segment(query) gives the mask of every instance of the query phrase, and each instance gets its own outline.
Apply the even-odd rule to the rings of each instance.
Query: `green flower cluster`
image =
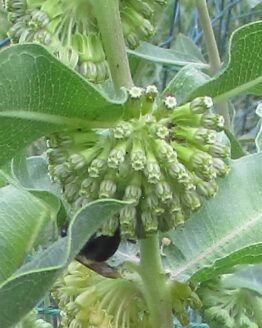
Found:
[[[258,328],[262,327],[262,318],[261,314],[262,304],[262,297],[250,290],[243,288],[230,289],[224,287],[220,279],[214,279],[216,280],[209,281],[201,286],[198,293],[203,303],[203,312],[204,318],[207,322],[213,328]]]
[[[14,42],[30,42],[34,41],[39,42],[45,45],[63,62],[76,70],[86,78],[91,81],[97,83],[104,81],[109,77],[109,71],[104,51],[91,0],[6,0],[5,5],[8,15],[9,20],[12,25],[9,31],[9,35]],[[136,48],[139,44],[140,40],[144,40],[154,33],[154,28],[152,24],[155,5],[166,3],[162,0],[120,0],[120,7],[123,30],[127,45],[131,48]]]
[[[131,281],[123,279],[111,279],[103,277],[90,270],[78,262],[72,262],[63,277],[59,279],[55,285],[52,293],[54,297],[58,302],[59,307],[62,311],[62,319],[61,326],[67,328],[149,328],[148,315],[145,310],[145,304],[142,296],[137,288],[135,283]]]
[[[65,199],[77,210],[91,201],[103,198],[114,198],[129,201],[130,205],[121,210],[120,215],[111,219],[103,228],[103,233],[112,235],[120,222],[122,234],[141,237],[159,230],[166,231],[183,224],[190,214],[201,206],[202,199],[214,196],[218,189],[216,178],[224,176],[230,170],[224,161],[229,154],[229,148],[217,140],[217,131],[223,130],[223,121],[222,117],[211,112],[212,100],[208,97],[195,98],[192,102],[176,107],[176,99],[172,96],[168,96],[163,99],[157,98],[157,90],[154,86],[150,86],[145,89],[134,87],[129,90],[129,98],[125,105],[125,120],[117,123],[114,127],[102,130],[85,131],[81,129],[52,134],[48,140],[49,172],[54,181],[61,185]]]
[[[14,328],[53,328],[53,325],[41,319],[38,319],[37,316],[37,312],[34,310],[28,314],[23,320],[14,326]]]

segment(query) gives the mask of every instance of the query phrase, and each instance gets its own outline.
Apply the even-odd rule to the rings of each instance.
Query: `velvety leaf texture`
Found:
[[[113,122],[121,117],[123,109],[122,103],[125,97],[123,94],[118,100],[110,101],[106,95],[102,94],[92,85],[60,62],[43,47],[35,44],[24,44],[12,46],[0,52],[0,150],[1,154],[0,165],[13,157],[16,152],[36,139],[53,131],[62,129],[66,126],[99,127],[107,126],[109,122]]]
[[[1,328],[8,328],[19,321],[26,313],[30,311],[45,294],[48,289],[50,289],[57,278],[62,272],[65,267],[72,261],[86,242],[101,226],[105,220],[109,218],[122,208],[123,202],[112,200],[104,200],[91,203],[76,214],[68,230],[68,236],[57,241],[45,250],[34,257],[32,261],[22,266],[20,270],[15,273],[0,286],[0,316]]]
[[[220,187],[218,193],[215,198],[208,200],[200,210],[192,216],[190,220],[186,223],[184,228],[171,232],[168,235],[174,243],[165,249],[167,266],[171,269],[173,278],[181,280],[185,280],[192,277],[197,281],[203,281],[214,277],[221,272],[225,272],[233,265],[237,264],[261,262],[262,258],[262,175],[261,167],[262,163],[262,153],[247,156],[232,162],[232,166],[231,171],[227,177],[220,181]]]

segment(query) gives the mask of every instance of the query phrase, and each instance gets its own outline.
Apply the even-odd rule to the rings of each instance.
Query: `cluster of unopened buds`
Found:
[[[218,140],[218,132],[223,130],[223,118],[211,112],[213,104],[210,97],[199,97],[181,106],[177,106],[175,96],[157,97],[158,93],[156,87],[150,86],[145,89],[134,87],[128,90],[129,98],[124,106],[124,119],[108,129],[88,130],[82,129],[70,130],[50,135],[48,139],[49,172],[53,180],[61,185],[65,199],[77,210],[92,201],[105,198],[113,198],[130,202],[121,212],[106,223],[103,228],[103,233],[112,235],[120,223],[121,233],[132,237],[136,236],[140,237],[159,231],[167,231],[184,223],[191,213],[199,208],[203,199],[214,196],[218,189],[216,178],[221,177],[228,173],[229,169],[225,161],[229,154],[229,147]]]
[[[219,278],[209,281],[208,281],[201,286],[198,292],[203,302],[203,315],[205,320],[211,327],[218,328],[222,327],[225,328],[260,328],[262,324],[261,314],[262,304],[262,297],[253,291],[245,288],[231,288],[223,286],[222,280]]]
[[[139,276],[135,273],[128,273],[128,277],[123,278],[111,279],[101,276],[76,261],[71,263],[62,277],[58,279],[53,289],[52,294],[57,301],[60,309],[62,318],[61,326],[67,328],[150,328],[149,313],[143,292],[143,288]],[[182,324],[187,325],[189,322],[189,317],[187,311],[188,305],[192,308],[197,309],[202,305],[198,297],[189,285],[177,282],[169,282],[169,288],[172,305],[175,314]]]
[[[109,76],[109,71],[96,19],[92,5],[92,0],[40,0],[36,1],[32,0],[6,0],[4,1],[11,27],[9,31],[9,35],[13,42],[27,42],[36,41],[45,45],[63,62],[76,70],[90,81],[98,83],[106,80]],[[140,40],[144,40],[154,33],[153,19],[155,6],[165,4],[166,0],[120,0],[120,8],[123,31],[127,45],[134,50],[139,44]]]

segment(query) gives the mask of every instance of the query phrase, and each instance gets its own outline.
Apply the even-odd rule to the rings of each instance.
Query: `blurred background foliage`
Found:
[[[157,31],[151,41],[155,45],[165,49],[178,50],[183,46],[183,53],[193,54],[196,56],[202,56],[207,60],[207,55],[198,13],[193,0],[168,0],[167,7],[157,14],[155,18],[157,25]],[[262,0],[207,0],[213,27],[222,61],[225,61],[229,37],[235,29],[245,24],[261,19],[262,15]],[[242,145],[247,152],[255,152],[256,148],[254,140],[259,132],[262,119],[256,114],[256,109],[261,99],[253,96],[243,96],[233,99],[232,104],[234,110],[233,127],[235,134]],[[181,67],[173,66],[168,66],[143,59],[134,56],[130,56],[130,63],[135,84],[142,86],[153,84],[157,85],[161,90],[165,89],[169,82],[177,74]],[[4,9],[1,0],[0,1],[0,49],[8,44],[7,29],[8,31],[8,23]],[[54,314],[54,308],[53,304],[42,304],[39,305],[41,317],[52,323],[54,327],[57,327],[57,313]],[[193,312],[191,318],[193,323],[190,327],[208,327],[204,324],[201,326],[201,318]],[[36,143],[30,147],[30,155],[36,155],[43,145],[40,140],[40,145]]]

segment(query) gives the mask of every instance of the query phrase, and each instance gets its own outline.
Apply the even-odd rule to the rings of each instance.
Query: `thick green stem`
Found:
[[[151,322],[150,328],[173,328],[172,317],[172,307],[169,289],[167,283],[167,279],[163,270],[161,259],[158,235],[156,234],[140,241],[140,266],[139,271],[142,281],[142,291],[146,300],[149,309]]]
[[[129,88],[133,86],[133,83],[130,71],[128,59],[126,51],[125,43],[123,34],[121,21],[119,7],[119,0],[92,0],[96,15],[97,20],[103,43],[107,59],[110,69],[112,79],[115,86],[116,90],[118,90],[122,87]]]
[[[206,0],[196,0],[196,4],[199,14],[200,20],[204,35],[209,59],[211,73],[214,75],[220,70],[221,66],[221,61],[216,41],[209,14],[207,5]],[[219,113],[224,116],[225,122],[225,126],[230,130],[230,118],[227,101],[222,103],[218,105]]]

